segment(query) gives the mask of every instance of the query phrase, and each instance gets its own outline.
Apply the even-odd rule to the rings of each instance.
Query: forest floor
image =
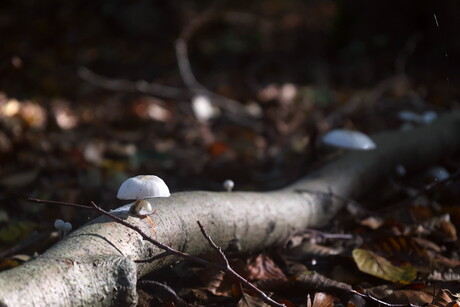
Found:
[[[1,52],[0,125],[0,271],[12,268],[40,254],[59,239],[53,224],[56,219],[68,220],[76,228],[95,216],[65,206],[58,209],[26,202],[28,197],[79,203],[94,201],[107,210],[123,204],[115,198],[118,187],[126,178],[139,174],[156,174],[166,181],[172,192],[188,190],[223,190],[222,181],[232,178],[236,190],[270,190],[284,187],[327,161],[319,145],[321,136],[333,129],[357,130],[370,135],[385,130],[410,129],[458,108],[459,89],[450,71],[411,68],[409,59],[417,37],[409,38],[397,56],[367,54],[358,61],[350,54],[341,63],[331,61],[332,55],[317,57],[326,49],[312,47],[303,53],[297,36],[307,26],[318,30],[309,32],[309,39],[330,26],[336,9],[326,2],[307,7],[321,16],[306,23],[293,11],[287,20],[266,13],[265,19],[252,14],[223,10],[222,19],[217,23],[204,13],[185,11],[174,15],[189,26],[173,24],[164,33],[148,27],[149,39],[141,38],[142,30],[126,28],[124,17],[116,7],[102,21],[77,5],[67,4],[81,15],[65,10],[65,5],[40,19],[34,15],[32,6],[21,10],[23,24],[17,28],[8,24],[15,9],[10,8],[0,13],[3,40],[9,42]],[[229,261],[240,274],[277,300],[289,306],[316,306],[380,304],[391,306],[425,305],[444,306],[460,303],[456,294],[460,292],[460,260],[457,232],[460,226],[460,206],[459,159],[446,160],[413,172],[407,172],[402,166],[367,198],[347,208],[327,229],[310,229],[294,234],[282,247],[255,255],[244,255]],[[160,285],[139,282],[140,306],[264,306],[252,294],[221,273],[183,262],[165,273]],[[167,8],[163,8],[158,19],[168,25]],[[177,39],[182,39],[190,54],[182,53]],[[385,69],[389,58],[393,60],[392,69]],[[286,45],[279,47],[276,42],[279,38]]]

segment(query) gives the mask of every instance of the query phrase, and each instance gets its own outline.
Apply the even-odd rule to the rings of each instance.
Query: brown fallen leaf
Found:
[[[373,252],[368,250],[362,249],[354,249],[352,254],[355,261],[360,271],[389,281],[405,284],[409,283],[416,278],[417,272],[415,268],[409,264],[404,266],[399,267],[394,265],[389,261],[383,257],[379,256]]]
[[[318,273],[310,271],[306,271],[299,274],[294,277],[294,281],[303,285],[308,289],[312,289],[317,291],[348,292],[353,288],[350,285],[328,278]]]
[[[387,259],[391,259],[392,263],[395,260],[395,264],[408,262],[414,265],[426,264],[430,260],[426,250],[421,247],[417,242],[417,241],[407,236],[382,236],[375,239],[370,243],[364,245],[363,249],[370,250]]]
[[[259,254],[258,256],[249,258],[246,264],[245,270],[248,280],[255,280],[276,279],[287,280],[287,278],[283,272],[274,262],[270,257],[264,254]]]
[[[307,307],[332,307],[334,306],[335,298],[331,295],[321,292],[319,292],[314,294],[313,301],[310,297],[310,295],[307,296]]]
[[[420,306],[432,302],[433,296],[431,292],[417,290],[407,289],[394,289],[388,285],[383,285],[365,290],[370,295],[387,303],[392,304],[411,304]]]
[[[449,290],[445,289],[439,291],[433,299],[432,303],[428,303],[427,307],[457,307],[460,305],[460,301],[458,299],[459,294],[452,294]]]
[[[263,300],[258,297],[255,297],[243,292],[242,295],[242,296],[237,305],[237,307],[268,307],[269,305],[262,301]]]
[[[24,187],[32,183],[38,176],[40,169],[36,168],[32,168],[34,169],[28,169],[23,171],[19,171],[14,173],[2,176],[2,178],[0,181],[0,185],[8,188],[13,189]]]

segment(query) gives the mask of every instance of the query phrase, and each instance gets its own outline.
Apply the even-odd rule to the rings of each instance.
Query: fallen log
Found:
[[[359,198],[393,173],[397,165],[403,165],[409,170],[431,165],[460,151],[460,112],[454,112],[429,125],[411,130],[382,133],[373,137],[377,150],[348,152],[297,182],[281,190],[269,192],[206,192],[202,191],[175,193],[168,197],[152,201],[157,212],[144,218],[135,217],[129,213],[129,204],[110,212],[140,228],[154,239],[175,249],[194,255],[202,255],[213,251],[203,236],[195,221],[200,221],[206,228],[207,232],[223,250],[247,252],[253,252],[281,244],[293,232],[301,229],[326,225],[346,203],[346,199]],[[135,263],[134,260],[147,259],[163,251],[143,240],[138,233],[106,217],[99,217],[78,229],[37,258],[13,269],[0,273],[0,306],[135,306],[137,301],[136,282],[138,278],[175,262],[177,258],[171,256],[148,263]],[[325,197],[331,193],[341,197]]]

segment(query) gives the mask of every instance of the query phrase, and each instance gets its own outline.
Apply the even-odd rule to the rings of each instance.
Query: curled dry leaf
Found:
[[[195,274],[200,280],[204,286],[203,288],[211,293],[215,295],[228,297],[235,296],[235,287],[237,284],[235,280],[230,275],[223,272],[217,269],[207,268],[197,268],[193,270]],[[237,259],[235,260],[230,260],[230,266],[236,271],[240,273],[243,270],[244,264],[243,260]],[[218,261],[217,255],[213,255],[213,261]]]
[[[321,292],[319,292],[314,294],[313,301],[310,297],[310,295],[308,295],[307,300],[307,306],[310,307],[331,307],[335,306],[334,301],[335,303],[335,298],[332,296],[328,294]]]
[[[343,292],[349,292],[352,288],[350,285],[331,279],[320,274],[315,272],[310,271],[306,271],[299,274],[294,277],[295,281],[304,285],[306,289],[313,289],[318,291],[322,291]]]
[[[257,256],[250,258],[247,262],[245,269],[247,274],[247,278],[250,280],[255,280],[276,279],[287,280],[287,278],[283,272],[274,262],[271,258],[264,254],[261,254]]]
[[[232,296],[232,286],[234,281],[230,278],[223,272],[215,269],[208,269],[208,268],[204,270],[200,270],[199,277],[200,275],[200,280],[205,284],[204,289],[210,292],[215,295],[225,296],[229,297]]]
[[[422,290],[400,289],[394,289],[388,285],[383,285],[365,290],[371,296],[390,304],[411,304],[419,306],[432,302],[433,296],[432,289],[426,289],[427,291]]]
[[[239,301],[237,305],[237,307],[268,307],[269,305],[263,302],[259,297],[255,297],[243,292],[242,294],[242,298]]]
[[[337,248],[320,245],[304,241],[300,245],[293,248],[287,250],[287,253],[290,259],[302,259],[306,257],[317,256],[321,257],[338,255],[342,252],[342,248]]]
[[[430,259],[425,249],[422,248],[417,242],[417,241],[407,236],[384,236],[377,238],[370,243],[365,245],[364,244],[364,249],[371,250],[387,259],[391,259],[402,263],[407,262],[413,264],[417,264],[428,263]]]
[[[428,304],[427,307],[455,307],[460,305],[460,300],[458,300],[458,294],[452,294],[449,290],[445,289],[439,291],[433,299],[432,303]]]
[[[0,181],[0,185],[11,189],[21,188],[26,186],[30,184],[35,180],[36,180],[39,174],[40,170],[39,168],[32,168],[34,169],[23,170],[25,171],[20,171],[10,174],[2,176],[2,178]]]

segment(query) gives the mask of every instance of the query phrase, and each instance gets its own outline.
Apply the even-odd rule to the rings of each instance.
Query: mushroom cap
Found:
[[[62,230],[64,227],[65,223],[64,221],[60,219],[56,219],[54,223],[54,227],[58,230]]]
[[[224,181],[223,184],[224,189],[228,190],[232,190],[233,189],[235,185],[233,180],[229,179],[228,179]]]
[[[343,129],[337,129],[329,132],[322,137],[321,141],[325,144],[334,147],[347,149],[354,150],[371,150],[376,149],[376,145],[370,137],[363,133],[358,131],[354,131]]]
[[[129,200],[150,198],[157,197],[169,197],[170,195],[169,189],[163,180],[157,176],[153,175],[139,175],[134,177],[130,178],[123,182],[118,191],[117,196],[118,199]]]
[[[63,226],[64,233],[65,232],[70,232],[72,229],[72,224],[68,222],[65,222]]]

